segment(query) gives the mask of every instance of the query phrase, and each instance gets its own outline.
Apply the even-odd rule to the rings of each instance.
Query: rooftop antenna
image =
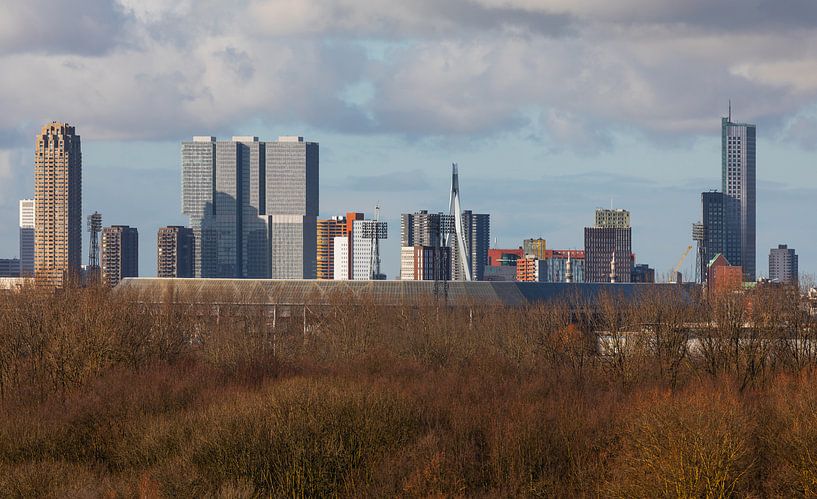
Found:
[[[728,104],[728,122],[732,123],[731,122],[731,99],[729,99]]]

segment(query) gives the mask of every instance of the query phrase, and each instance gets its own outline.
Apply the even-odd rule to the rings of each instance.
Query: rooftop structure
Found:
[[[138,278],[123,280],[115,292],[128,293],[129,298],[138,302],[159,304],[170,298],[176,303],[209,305],[216,303],[227,305],[261,306],[282,305],[335,305],[339,301],[364,300],[368,303],[390,306],[436,304],[435,281],[347,281],[215,279],[172,279]],[[521,306],[548,301],[564,301],[573,304],[577,299],[591,300],[603,293],[615,293],[625,299],[658,290],[663,290],[688,297],[696,293],[699,287],[693,284],[611,284],[607,283],[589,284],[507,282],[452,282],[447,283],[446,304],[453,306],[487,305]]]

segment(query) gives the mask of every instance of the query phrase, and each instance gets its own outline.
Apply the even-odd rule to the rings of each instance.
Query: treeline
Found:
[[[669,291],[656,291],[628,301],[611,293],[592,303],[553,303],[527,307],[385,307],[340,296],[330,305],[270,310],[224,306],[140,305],[106,289],[79,289],[50,293],[33,290],[0,295],[0,492],[10,496],[329,496],[686,496],[800,496],[817,494],[817,328],[795,289],[765,286],[745,294],[723,294],[708,301],[683,299]]]

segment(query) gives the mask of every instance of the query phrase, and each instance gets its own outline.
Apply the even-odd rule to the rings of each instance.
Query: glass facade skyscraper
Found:
[[[745,281],[756,281],[756,125],[733,123],[730,117],[722,119],[722,190],[724,197],[724,254],[731,265],[742,266]]]
[[[303,142],[303,137],[282,137],[276,142],[260,143],[257,137],[233,137],[231,141],[216,141],[215,137],[204,136],[182,143],[182,211],[188,215],[195,237],[195,276],[233,278],[315,278],[315,224],[318,208],[318,143]]]

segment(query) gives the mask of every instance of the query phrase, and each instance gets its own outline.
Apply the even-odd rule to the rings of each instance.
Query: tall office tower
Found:
[[[701,244],[701,265],[700,274],[703,281],[706,281],[706,273],[708,264],[716,255],[725,253],[725,229],[724,210],[725,202],[723,193],[716,191],[710,191],[701,193],[702,219],[703,232]]]
[[[39,284],[50,286],[61,286],[69,279],[79,279],[81,263],[82,164],[80,136],[75,134],[75,128],[65,123],[53,122],[43,126],[36,140],[35,163],[35,276]]]
[[[595,219],[597,224],[593,227],[586,227],[584,232],[585,254],[584,272],[585,282],[611,282],[611,264],[615,256],[615,282],[620,283],[630,282],[632,271],[632,259],[630,215],[626,210],[615,210],[597,209]]]
[[[194,267],[195,237],[192,229],[181,226],[169,226],[159,228],[157,238],[157,276],[161,278],[189,278],[194,277]]]
[[[756,126],[751,124],[741,124],[731,122],[731,105],[729,118],[722,118],[722,191],[724,195],[725,231],[725,256],[731,265],[743,267],[744,281],[754,282],[756,278]]]
[[[794,249],[790,249],[787,245],[778,245],[778,248],[774,248],[770,250],[769,259],[769,280],[773,282],[788,283],[797,283],[799,280],[798,256]]]
[[[351,243],[351,262],[352,268],[351,279],[356,280],[369,280],[379,278],[376,271],[376,261],[377,256],[374,252],[378,240],[387,239],[387,222],[383,222],[372,220],[355,220],[353,224]]]
[[[136,228],[123,225],[113,225],[102,230],[101,264],[103,282],[114,288],[124,277],[138,277],[138,232]]]
[[[333,249],[334,254],[333,259],[333,280],[349,280],[351,276],[350,265],[350,243],[348,235],[334,238]]]
[[[29,277],[34,275],[35,248],[35,201],[32,199],[19,200],[19,244],[20,266],[20,275],[24,277]]]
[[[182,168],[183,212],[189,216],[195,239],[195,273],[196,277],[260,278],[267,277],[289,279],[314,278],[316,271],[316,225],[318,206],[318,143],[304,142],[303,137],[282,137],[276,142],[260,142],[255,136],[236,136],[230,141],[216,141],[215,137],[201,136],[182,144]]]
[[[282,136],[277,141],[266,143],[266,209],[265,214],[270,216],[269,229],[271,268],[271,277],[279,279],[316,279],[317,221],[319,198],[319,147],[318,143],[304,141],[303,137],[292,137]]]
[[[524,254],[533,256],[541,260],[546,258],[546,254],[547,250],[546,245],[546,240],[541,238],[534,239],[533,238],[529,239],[525,239],[523,242],[523,246]]]
[[[215,220],[215,204],[216,138],[209,136],[195,136],[191,142],[182,142],[182,212],[189,217],[191,229],[194,234],[194,276],[201,278],[218,277],[217,252],[217,236]]]
[[[330,218],[317,221],[317,279],[322,280],[330,280],[334,279],[334,241],[336,237],[342,237],[346,236],[346,219],[341,216],[335,216]]]
[[[468,210],[462,212],[463,232],[467,241],[466,247],[471,260],[470,264],[472,280],[478,281],[483,280],[485,267],[488,263],[488,250],[490,246],[490,214],[475,214]],[[458,243],[456,235],[452,232],[451,242],[452,280],[458,281],[465,280],[459,253],[456,249]]]

